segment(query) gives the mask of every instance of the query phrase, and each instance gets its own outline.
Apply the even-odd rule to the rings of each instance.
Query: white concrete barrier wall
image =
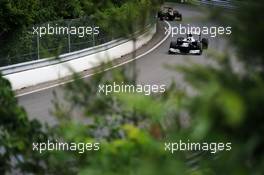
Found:
[[[109,61],[115,59],[132,52],[133,50],[133,40],[129,40],[111,48],[88,55],[78,57],[78,58],[63,62],[58,62],[57,64],[53,64],[42,67],[21,71],[5,75],[3,76],[11,82],[13,90],[17,90],[23,88],[33,86],[42,83],[59,79],[63,77],[71,75],[73,70],[76,72],[81,72],[88,69],[98,66],[103,62]],[[136,47],[137,49],[151,40],[153,36],[156,32],[156,25],[153,25],[148,31],[141,35],[137,38]]]

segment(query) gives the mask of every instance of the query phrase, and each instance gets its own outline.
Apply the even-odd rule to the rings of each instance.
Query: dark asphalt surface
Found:
[[[168,52],[169,45],[171,40],[177,38],[172,38],[170,37],[154,51],[139,59],[136,62],[138,73],[138,83],[143,84],[165,84],[167,85],[172,82],[172,80],[176,81],[176,84],[184,88],[188,91],[188,86],[184,83],[183,76],[179,73],[167,69],[164,65],[188,65],[192,62],[198,64],[208,65],[209,64],[214,64],[214,61],[210,59],[207,55],[211,50],[222,51],[226,48],[226,44],[224,39],[219,37],[213,38],[206,36],[209,40],[209,50],[204,51],[203,55],[199,56],[183,55],[169,55]],[[63,86],[57,87],[34,93],[19,97],[18,96],[19,104],[25,108],[28,114],[31,119],[35,118],[41,121],[46,122],[52,124],[56,121],[50,112],[52,111],[53,107],[52,101],[53,97],[53,91],[57,92],[59,97],[62,97],[63,91]],[[170,23],[172,27],[180,24],[191,24],[197,26],[209,26],[213,25],[204,21],[205,14],[204,11],[199,10],[193,7],[182,5],[175,7],[181,12],[183,16],[183,22],[175,21]]]

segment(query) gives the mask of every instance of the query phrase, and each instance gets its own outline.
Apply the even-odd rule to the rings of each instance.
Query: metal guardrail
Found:
[[[71,52],[59,55],[57,59],[55,56],[52,57],[35,60],[20,63],[2,67],[0,67],[0,70],[3,75],[7,75],[27,70],[34,69],[47,66],[56,64],[72,60],[81,57],[97,53],[106,50],[124,43],[130,40],[132,38],[125,38],[127,39],[122,38],[118,38],[114,39],[105,43],[91,47],[86,48],[84,49]],[[144,33],[145,33],[150,30],[153,25],[155,24],[148,24],[148,25],[144,27],[144,29],[136,31],[135,33],[136,37],[138,37]]]
[[[211,6],[219,7],[227,9],[233,10],[237,8],[237,6],[235,4],[238,2],[227,0],[201,0],[197,1],[199,0],[194,0],[194,3],[198,5],[202,5]]]
[[[73,72],[81,72],[101,65],[102,62],[107,62],[119,58],[132,52],[134,48],[132,46],[134,41],[129,38],[120,38],[120,41],[111,41],[110,43],[106,43],[102,45],[95,46],[94,48],[88,48],[84,50],[69,53],[65,55],[61,55],[60,59],[53,59],[51,60],[47,59],[34,61],[30,63],[22,63],[25,65],[12,65],[12,68],[3,70],[4,77],[10,81],[12,85],[12,89],[16,90],[32,86],[46,82],[48,82],[60,79],[64,77],[71,76]],[[154,24],[149,26],[146,31],[142,31],[137,35],[133,35],[137,38],[136,49],[137,49],[146,44],[150,41],[153,36],[156,32],[156,25]]]
[[[7,48],[7,50],[0,48],[0,67],[2,68],[7,66],[11,66],[17,64],[23,65],[23,63],[35,61],[48,58],[55,56],[82,50],[88,48],[94,47],[117,39],[121,37],[119,34],[111,32],[118,29],[110,28],[112,29],[107,28],[107,29],[100,28],[100,32],[96,35],[95,34],[87,35],[85,33],[83,37],[79,37],[78,34],[69,34],[65,33],[56,35],[45,35],[41,37],[37,34],[33,34],[33,27],[48,27],[48,25],[52,26],[53,28],[58,27],[71,29],[69,28],[73,27],[76,29],[79,27],[93,27],[97,26],[93,20],[89,17],[84,17],[82,18],[65,20],[61,20],[53,21],[42,24],[29,27],[27,31],[22,31],[21,38],[17,40],[14,47]],[[150,15],[150,18],[146,20],[148,24],[153,23],[154,19],[152,15]]]
[[[96,46],[110,41],[117,38],[111,35],[100,29],[100,33],[96,35],[93,33],[89,35],[86,35],[85,30],[82,31],[84,35],[83,37],[79,37],[76,31],[76,34],[71,34],[65,33],[64,27],[68,30],[72,27],[76,29],[80,27],[92,27],[96,26],[93,20],[89,17],[82,17],[84,18],[70,19],[52,21],[37,25],[31,26],[21,32],[21,34],[17,37],[17,41],[6,43],[6,44],[11,46],[6,49],[4,48],[0,48],[0,67],[27,62],[29,61],[38,60],[58,55],[72,52],[90,47]],[[63,34],[47,34],[48,30],[48,25],[52,27],[53,33],[55,32],[55,27],[62,27]],[[40,37],[38,33],[34,33],[33,27],[45,27],[45,34]],[[12,44],[15,47],[11,47]]]

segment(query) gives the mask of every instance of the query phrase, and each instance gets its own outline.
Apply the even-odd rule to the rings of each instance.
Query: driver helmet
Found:
[[[187,34],[187,41],[192,41],[192,34]]]

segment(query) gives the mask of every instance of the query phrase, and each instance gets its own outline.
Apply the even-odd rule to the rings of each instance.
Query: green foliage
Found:
[[[189,114],[192,118],[191,126],[188,130],[190,136],[197,140],[205,140],[214,138],[216,140],[221,141],[231,141],[233,145],[232,151],[226,157],[224,165],[230,165],[220,172],[218,166],[224,166],[220,160],[209,163],[212,170],[221,174],[225,173],[230,174],[240,174],[240,170],[252,174],[259,174],[264,170],[260,167],[264,164],[263,153],[260,148],[264,144],[264,140],[261,135],[264,131],[261,123],[263,119],[260,106],[264,106],[264,94],[262,90],[264,87],[264,82],[258,74],[250,74],[242,76],[227,67],[223,67],[223,69],[207,68],[205,67],[196,66],[189,68],[180,68],[184,73],[186,79],[199,94],[193,97],[186,97],[183,108],[189,111]],[[234,163],[235,160],[240,163]],[[246,163],[250,161],[250,165]]]
[[[185,78],[197,93],[196,95],[187,95],[173,85],[167,90],[166,94],[154,96],[145,96],[141,94],[120,94],[112,93],[108,96],[98,93],[97,88],[99,84],[106,84],[127,82],[122,68],[114,71],[97,75],[88,81],[78,79],[73,83],[67,86],[66,93],[66,99],[78,110],[82,117],[90,119],[88,123],[75,123],[73,110],[65,111],[60,102],[56,101],[56,111],[61,122],[57,127],[59,136],[70,141],[98,139],[101,144],[100,152],[91,152],[78,155],[64,152],[66,162],[70,161],[76,166],[72,173],[84,174],[88,173],[97,174],[122,174],[126,173],[135,174],[220,174],[253,174],[260,175],[263,170],[264,161],[262,148],[264,141],[262,136],[263,130],[262,124],[263,119],[261,111],[264,104],[263,81],[258,75],[254,74],[241,75],[234,72],[230,64],[229,56],[223,57],[226,61],[219,62],[220,68],[211,68],[195,65],[187,67],[177,67],[177,70],[184,72]],[[176,142],[180,140],[187,142],[232,143],[232,149],[228,151],[217,152],[216,154],[204,154],[200,156],[198,162],[195,158],[188,160],[188,157],[193,157],[194,153],[190,151],[176,152],[172,154],[164,150],[164,142]],[[186,126],[181,121],[182,117],[190,123]],[[197,167],[188,162],[196,162]],[[182,115],[184,110],[189,117]]]
[[[83,110],[82,116],[92,119],[92,124],[82,124],[90,131],[87,138],[100,138],[102,146],[100,152],[93,153],[90,159],[80,162],[76,160],[77,169],[76,173],[83,174],[151,174],[249,174],[262,175],[264,165],[263,150],[264,140],[262,136],[263,128],[262,106],[264,106],[264,83],[261,71],[263,67],[260,63],[261,69],[252,71],[252,64],[239,73],[235,72],[232,66],[230,55],[214,55],[218,67],[206,67],[195,65],[184,67],[175,67],[184,74],[185,79],[196,93],[192,95],[186,94],[172,85],[163,96],[144,96],[140,94],[112,94],[105,96],[95,91],[99,84],[108,84],[114,81],[120,82],[116,78],[126,74],[122,73],[112,75],[108,73],[92,78],[87,82],[83,82],[79,79],[67,88],[67,93],[71,92],[69,102],[73,102],[73,106],[78,103],[78,110]],[[196,162],[197,167],[188,162],[188,156],[193,156],[193,152],[178,152],[172,155],[164,151],[162,142],[175,141],[181,140],[195,142],[231,142],[233,148],[229,151],[219,152],[215,154],[202,154]],[[67,119],[58,128],[71,128],[71,113],[58,112],[65,115]],[[263,58],[262,53],[258,52],[251,57],[245,54],[242,60],[251,59],[250,63]],[[258,45],[259,39],[248,39],[246,41],[254,46]],[[99,136],[95,134],[97,129],[103,133],[102,128],[106,128],[108,134]],[[250,21],[241,18],[238,24],[244,24]],[[243,41],[236,44],[238,49],[243,49]],[[234,33],[234,38],[241,36],[239,30]],[[188,125],[181,122],[182,118],[188,121]],[[109,15],[117,12],[110,10]],[[246,50],[253,54],[255,50]],[[75,133],[74,130],[66,132]],[[60,103],[55,103],[58,108]],[[189,161],[195,162],[195,158]],[[258,32],[252,35],[257,36]],[[63,120],[63,115],[59,115]]]
[[[252,69],[254,70],[254,67],[259,65],[264,66],[264,62],[263,58],[264,56],[264,52],[262,48],[263,43],[262,39],[264,36],[263,32],[264,28],[263,19],[264,17],[263,12],[264,6],[263,1],[259,0],[253,0],[255,1],[248,2],[238,3],[240,6],[232,21],[230,21],[237,25],[233,25],[234,36],[233,40],[234,42],[238,47],[238,53],[240,53],[240,57],[244,59],[246,63],[250,64],[250,65],[254,64]]]
[[[65,97],[66,104],[58,100],[54,101],[55,108],[54,115],[58,117],[59,123],[49,131],[53,133],[48,138],[62,140],[68,142],[92,142],[99,141],[101,145],[99,151],[86,152],[82,154],[75,152],[52,151],[41,156],[32,152],[29,147],[35,140],[46,141],[47,137],[40,129],[40,124],[35,121],[29,121],[23,109],[18,106],[8,82],[0,78],[0,135],[1,174],[14,169],[11,159],[21,156],[23,161],[15,164],[20,171],[31,172],[38,174],[97,174],[120,175],[126,174],[139,175],[182,174],[198,175],[203,174],[227,174],[242,175],[246,174],[261,175],[264,170],[264,159],[263,118],[262,109],[264,105],[264,83],[262,71],[263,67],[261,61],[263,57],[262,51],[258,48],[260,39],[255,36],[261,36],[261,31],[256,29],[254,34],[245,35],[244,24],[252,24],[251,19],[258,19],[258,14],[254,14],[253,10],[260,11],[259,6],[248,6],[253,18],[247,18],[248,10],[245,16],[238,18],[237,27],[234,33],[237,49],[244,53],[240,60],[250,64],[244,68],[243,73],[233,71],[230,55],[213,56],[218,64],[217,68],[194,65],[186,67],[172,66],[172,68],[182,72],[189,86],[197,93],[190,95],[179,89],[173,84],[167,89],[165,94],[152,96],[145,96],[141,94],[120,94],[112,93],[107,96],[98,92],[98,85],[103,84],[121,83],[128,84],[134,83],[131,79],[127,78],[125,69],[118,69],[98,74],[85,81],[75,74],[75,81],[66,86]],[[124,29],[124,35],[136,29],[134,24],[124,28],[125,24],[130,24],[132,20],[141,17],[139,4],[144,3],[143,7],[150,6],[149,1],[139,1],[135,4],[130,1],[119,4],[107,3],[108,9],[101,9],[96,17],[101,16],[103,27],[108,28],[111,24]],[[164,150],[164,142],[176,142],[180,140],[194,142],[232,142],[232,150],[224,151],[211,154],[204,152],[197,158],[197,152],[185,151],[172,154]],[[83,1],[79,4],[85,4],[85,10],[89,9],[95,1]],[[252,71],[257,61],[260,68]],[[77,120],[73,116],[78,116],[82,122]],[[72,9],[72,7],[65,6],[64,9]],[[239,38],[243,33],[245,40]],[[99,10],[102,4],[97,3]],[[73,9],[79,9],[78,4]],[[148,16],[149,11],[144,15]],[[67,16],[71,14],[63,13]]]
[[[9,31],[13,29],[20,28],[23,26],[31,24],[34,21],[36,8],[37,6],[37,1],[33,0],[28,1],[28,0],[17,1],[11,0],[2,0],[0,3],[0,26],[1,32],[0,34],[2,34]]]
[[[154,15],[150,15],[156,10],[158,4],[156,4],[150,0],[141,0],[139,1],[133,2],[135,1],[129,1],[118,7],[112,5],[111,7],[97,13],[95,17],[98,22],[98,23],[102,28],[103,29],[111,33],[111,35],[125,37],[129,36],[130,37],[136,37],[131,35],[140,30],[148,24],[148,20],[152,18],[153,18]]]
[[[263,4],[262,0],[255,0],[250,2],[244,1],[233,1],[234,5],[238,8],[234,11],[219,9],[215,9],[209,12],[213,21],[218,21],[222,24],[232,27],[232,32],[230,42],[235,46],[236,52],[240,58],[251,71],[259,71],[259,67],[263,67],[263,61],[264,53],[262,47],[262,42],[264,26],[262,20],[264,16],[262,12],[264,8],[264,4]]]
[[[10,83],[0,75],[0,139],[0,174],[17,171],[18,172],[41,172],[44,167],[41,166],[41,162],[44,162],[41,160],[39,155],[34,153],[31,146],[33,141],[40,141],[46,139],[46,136],[41,129],[41,125],[37,120],[29,121],[27,115],[23,108],[18,105],[13,92],[11,89]]]
[[[104,34],[105,32],[111,33],[111,31],[117,31],[122,28],[131,34],[137,29],[141,29],[139,25],[129,21],[138,21],[143,22],[142,19],[147,19],[145,15],[149,13],[148,9],[152,1],[153,5],[158,3],[155,1],[145,0],[137,1],[123,0],[125,1],[107,0],[102,1],[88,0],[70,0],[66,1],[58,0],[55,1],[51,0],[44,1],[38,0],[23,1],[7,0],[0,1],[0,53],[1,57],[0,62],[0,66],[19,63],[24,61],[33,60],[38,58],[37,38],[36,35],[32,35],[32,26],[37,26],[46,24],[47,22],[52,23],[51,21],[61,24],[63,20],[63,26],[68,24],[66,19],[74,19],[79,18],[87,20],[84,26],[97,26],[100,24],[94,23],[93,18],[98,15],[101,22],[104,18],[108,22],[115,22],[111,24],[119,23],[119,25],[114,25],[109,28],[109,24],[104,29],[100,27],[100,40],[98,44],[102,43],[102,38],[108,40]],[[65,44],[65,36],[60,37],[54,36],[45,36],[44,43],[40,48],[40,53],[39,54],[41,58],[52,55],[53,57],[55,52],[59,52],[61,48],[65,54],[65,49],[68,49],[68,44]],[[79,39],[79,44],[72,47],[73,51],[80,43],[84,44],[80,48],[86,48],[90,46],[87,38]],[[109,20],[109,18],[120,16],[123,17],[114,21]],[[49,50],[46,52],[52,52],[51,54],[47,54],[44,49]],[[111,16],[106,17],[110,11]],[[73,35],[71,42],[75,40]],[[122,33],[116,36],[123,36]],[[62,49],[59,45],[63,45]],[[120,21],[123,21],[121,25]],[[109,37],[115,37],[110,35]]]

